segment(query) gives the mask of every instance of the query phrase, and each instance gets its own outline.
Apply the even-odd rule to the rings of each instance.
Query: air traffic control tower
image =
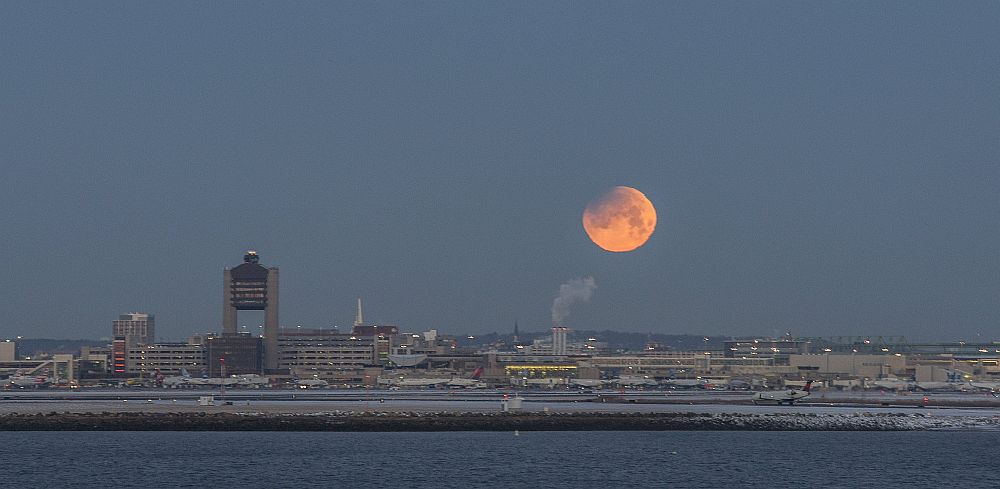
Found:
[[[275,371],[278,367],[278,340],[279,324],[278,320],[279,276],[279,269],[275,267],[267,268],[259,264],[259,257],[255,251],[249,249],[244,256],[244,263],[233,268],[224,269],[223,336],[237,336],[237,310],[265,310],[265,318],[263,343],[264,349],[263,361],[265,371]]]

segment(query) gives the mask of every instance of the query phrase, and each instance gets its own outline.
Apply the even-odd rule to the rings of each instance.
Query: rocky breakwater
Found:
[[[298,431],[343,431],[366,432],[419,431],[572,431],[638,430],[653,431],[680,430],[742,431],[883,431],[1000,429],[1000,419],[993,417],[965,417],[929,416],[918,414],[775,414],[629,413],[459,413],[363,412],[339,411],[296,414],[256,413],[209,413],[154,413],[132,412],[19,414],[13,413],[0,416],[0,431]]]

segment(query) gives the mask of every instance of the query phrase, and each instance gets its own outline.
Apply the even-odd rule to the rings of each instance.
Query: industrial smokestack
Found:
[[[571,306],[577,302],[586,302],[590,300],[596,287],[595,281],[593,277],[580,278],[572,279],[561,285],[552,306],[552,321],[554,326],[561,326],[564,319],[569,316]]]

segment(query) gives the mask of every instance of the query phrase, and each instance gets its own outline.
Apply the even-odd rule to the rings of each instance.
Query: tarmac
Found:
[[[822,415],[911,414],[916,413],[957,417],[1000,417],[1000,398],[978,393],[890,394],[879,392],[818,392],[793,406],[752,405],[749,392],[717,391],[612,391],[584,392],[571,391],[451,390],[438,389],[404,391],[319,389],[315,390],[227,390],[224,394],[217,390],[169,389],[23,389],[0,392],[0,416],[9,415],[111,413],[188,414],[193,413],[251,415],[310,415],[318,413],[499,413],[502,399],[516,397],[522,399],[521,413],[663,414],[706,414],[769,415],[786,414]],[[198,399],[204,396],[214,396],[214,406],[199,405]]]

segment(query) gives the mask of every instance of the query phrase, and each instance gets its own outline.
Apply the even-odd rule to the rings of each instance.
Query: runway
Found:
[[[1000,416],[1000,400],[990,395],[970,393],[944,393],[927,395],[927,405],[923,403],[923,394],[900,395],[880,393],[818,392],[794,406],[756,406],[750,403],[750,393],[727,391],[615,391],[580,392],[574,391],[450,390],[227,390],[224,395],[218,390],[170,389],[116,389],[98,390],[26,389],[0,392],[0,414],[136,412],[165,413],[203,412],[293,414],[340,412],[393,412],[478,413],[499,412],[504,397],[520,397],[523,401],[521,412],[580,413],[633,413],[830,414],[853,415],[896,413],[950,416]],[[197,399],[202,396],[214,396],[216,406],[200,406]]]

